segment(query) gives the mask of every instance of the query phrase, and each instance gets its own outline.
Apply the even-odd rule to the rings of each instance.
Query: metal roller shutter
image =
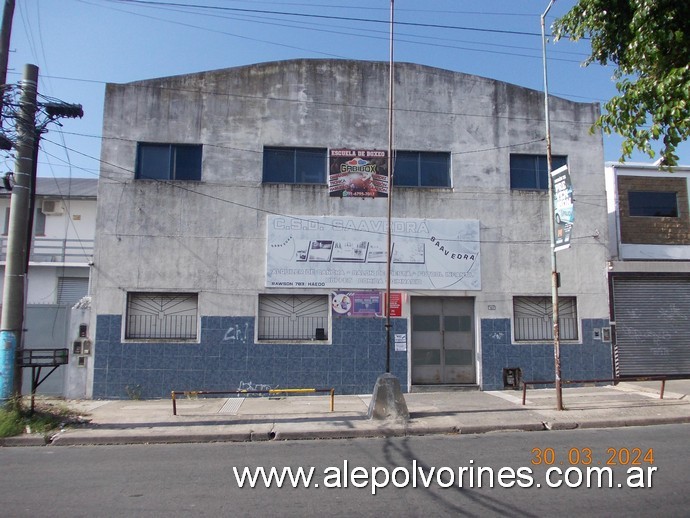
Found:
[[[84,277],[60,277],[58,280],[58,304],[63,305],[72,305],[88,294],[88,289],[89,279]]]
[[[613,277],[613,295],[614,315],[616,326],[616,370],[619,375],[657,375],[690,374],[690,278],[680,277]]]

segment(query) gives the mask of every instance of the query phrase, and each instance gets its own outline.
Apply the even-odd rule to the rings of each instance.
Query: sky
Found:
[[[98,178],[105,83],[120,83],[227,68],[263,62],[302,58],[326,58],[389,61],[390,0],[46,0],[16,0],[12,29],[7,84],[19,83],[26,63],[39,66],[39,101],[49,98],[83,105],[84,118],[50,122],[40,142],[38,176]],[[495,79],[542,91],[544,87],[540,16],[546,9],[549,0],[394,0],[394,61],[416,63]],[[581,66],[588,54],[588,42],[550,41],[546,45],[549,94],[576,101],[604,103],[616,93],[612,68],[598,65]],[[556,0],[546,19],[547,35],[552,22],[575,5],[575,0]],[[620,159],[620,136],[603,137],[606,162]],[[678,151],[681,164],[690,165],[690,144],[684,142]],[[4,155],[1,162],[5,172],[14,170],[14,156]],[[652,158],[637,153],[629,161],[652,163]]]

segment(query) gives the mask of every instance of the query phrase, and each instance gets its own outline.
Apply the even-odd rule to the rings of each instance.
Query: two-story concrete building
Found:
[[[611,322],[614,332],[615,373],[621,376],[690,375],[690,248],[690,210],[688,189],[689,167],[683,166],[661,171],[657,165],[628,163],[609,163],[605,166],[609,213],[610,255],[609,270],[611,301]]]
[[[35,207],[33,213],[33,228],[28,267],[26,301],[24,347],[30,349],[63,348],[70,346],[75,334],[70,322],[72,307],[89,293],[90,265],[93,257],[96,211],[97,179],[38,177],[36,183]],[[77,359],[70,357],[70,365],[59,368],[40,385],[38,392],[55,395],[69,395],[76,397],[85,395],[85,377],[87,366],[83,365],[83,376],[77,370],[74,375],[84,377],[83,387],[75,392],[69,389],[70,384],[68,372]],[[4,270],[7,253],[7,235],[9,227],[10,193],[4,190],[0,192],[0,213],[4,214],[4,224],[0,252],[0,286],[4,287]],[[30,369],[24,369],[22,391],[28,393],[31,387]]]
[[[386,323],[387,239],[391,235],[391,368],[407,391],[446,385],[500,390],[507,384],[505,368],[520,369],[524,379],[553,379],[548,179],[545,156],[543,93],[490,79],[407,63],[395,64],[393,184],[391,226],[387,218],[388,63],[340,60],[290,60],[107,86],[106,92],[93,291],[96,334],[92,397],[164,397],[172,390],[230,390],[250,386],[335,388],[338,393],[370,393],[377,376],[386,370]],[[599,112],[598,105],[551,98],[554,164],[570,166],[576,218],[569,249],[558,252],[563,376],[567,378],[611,377],[611,343],[601,339],[608,325],[607,284],[607,222],[602,137],[589,131]]]

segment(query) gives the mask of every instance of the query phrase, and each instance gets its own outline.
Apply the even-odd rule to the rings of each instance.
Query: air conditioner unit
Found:
[[[64,213],[64,208],[62,202],[58,200],[42,200],[41,210],[44,215],[60,215]]]

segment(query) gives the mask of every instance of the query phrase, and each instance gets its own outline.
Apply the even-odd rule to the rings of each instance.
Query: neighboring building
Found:
[[[614,332],[615,370],[619,376],[662,375],[690,375],[690,252],[690,212],[688,186],[690,167],[680,166],[668,171],[654,165],[627,163],[606,163],[606,177],[608,200],[610,244],[609,280],[610,284],[611,322]]]
[[[230,390],[250,386],[335,388],[338,393],[367,393],[386,366],[386,327],[381,314],[386,283],[387,198],[373,197],[386,189],[378,174],[385,171],[388,134],[388,63],[339,60],[292,60],[106,86],[92,315],[96,326],[93,398],[168,397],[171,390]],[[553,379],[550,243],[542,93],[490,79],[413,64],[395,64],[395,186],[392,202],[393,227],[391,369],[406,390],[449,385],[504,389],[505,368],[520,368],[524,379]],[[611,345],[600,338],[607,325],[607,222],[601,134],[590,134],[599,106],[551,98],[554,164],[568,163],[576,199],[572,247],[559,253],[563,379],[612,377]]]
[[[33,212],[33,232],[29,262],[25,320],[24,347],[28,349],[55,348],[67,348],[72,338],[69,334],[70,308],[88,294],[96,221],[96,211],[97,179],[71,178],[48,178],[38,177],[36,184],[35,208]],[[2,190],[0,194],[0,214],[5,215],[0,252],[0,289],[4,288],[4,270],[7,253],[7,238],[10,208],[10,192]],[[63,395],[66,367],[59,367],[39,388],[40,393]],[[30,369],[23,369],[23,392],[28,393],[31,387]]]

